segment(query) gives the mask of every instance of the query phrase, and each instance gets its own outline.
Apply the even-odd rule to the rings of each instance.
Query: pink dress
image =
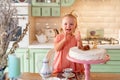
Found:
[[[72,62],[68,60],[67,59],[66,57],[69,52],[69,49],[72,47],[77,46],[77,42],[75,36],[73,35],[74,36],[70,36],[69,40],[65,42],[67,43],[64,44],[64,47],[62,48],[63,49],[55,53],[55,56],[53,64],[53,69],[54,69],[53,73],[56,73],[64,71],[63,70],[63,69],[68,68],[72,68],[74,72],[79,72],[84,73],[84,68],[83,64],[80,64]],[[54,43],[57,43],[63,39],[64,35],[62,34],[58,34],[60,35],[57,35],[54,41]]]

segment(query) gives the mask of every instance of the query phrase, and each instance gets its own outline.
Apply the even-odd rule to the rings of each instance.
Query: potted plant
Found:
[[[13,44],[11,49],[9,49],[11,50],[7,52],[10,42],[12,39],[15,34],[16,36],[16,34],[20,27],[18,26],[18,22],[17,11],[14,5],[13,7],[11,4],[11,0],[0,0],[0,80],[2,80],[3,75],[2,74],[7,65],[7,61],[8,55],[14,53],[14,51],[18,46],[18,42],[20,42],[26,33],[28,28],[29,24],[27,24],[25,29],[24,29],[22,34],[19,37]]]

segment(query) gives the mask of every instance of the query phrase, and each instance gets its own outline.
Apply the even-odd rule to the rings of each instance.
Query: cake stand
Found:
[[[110,59],[109,55],[106,55],[105,59],[99,60],[80,60],[73,58],[68,55],[67,54],[67,59],[73,62],[80,63],[84,64],[85,72],[85,80],[90,80],[90,71],[91,65],[89,64],[96,64],[105,63],[110,60]]]

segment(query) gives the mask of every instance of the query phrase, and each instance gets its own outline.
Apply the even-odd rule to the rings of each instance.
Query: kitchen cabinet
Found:
[[[115,73],[120,72],[120,50],[118,49],[107,49],[107,52],[110,56],[110,61],[106,62],[108,63],[102,64],[95,64],[93,65],[92,63],[91,68],[91,72],[117,72]]]
[[[72,4],[76,1],[74,0],[61,0],[61,6],[63,7],[67,6],[66,7],[72,6]]]
[[[32,5],[35,6],[60,6],[61,4],[62,7],[66,6],[70,7],[68,6],[72,6],[73,3],[74,5],[75,0],[42,0],[40,1],[36,0],[32,0]],[[48,1],[50,2],[47,2]]]
[[[41,8],[39,7],[32,7],[32,16],[41,16]]]
[[[46,2],[42,2],[41,0],[41,2],[36,0],[32,0],[32,5],[31,10],[32,8],[31,13],[32,11],[32,16],[44,16],[42,17],[49,16],[60,16],[60,0],[56,0],[53,2],[48,2],[50,3]]]
[[[30,72],[38,73],[42,66],[42,62],[44,58],[50,49],[48,48],[42,48],[44,49],[40,48],[30,48],[29,52],[30,50]]]
[[[20,62],[21,72],[31,72],[38,73],[39,71],[40,68],[41,70],[42,64],[42,62],[44,58],[50,49],[51,48],[29,48],[23,49],[25,48],[20,48],[15,50],[15,54],[20,58]],[[4,71],[7,72],[8,72],[8,68]],[[39,69],[38,68],[39,65]]]
[[[51,12],[52,10],[51,14],[52,12],[51,16],[60,16],[60,7],[54,7],[50,9],[52,9]]]
[[[29,68],[30,70],[29,65],[29,61],[28,56],[29,52],[27,48],[26,49],[20,48],[15,50],[15,55],[18,55],[16,56],[20,58],[20,66],[21,72],[29,72]],[[5,70],[5,72],[8,72],[8,66]],[[8,52],[10,49],[7,50],[7,51]]]
[[[29,72],[30,70],[30,64],[29,66],[30,62],[29,58],[30,60],[29,56],[29,52],[28,48],[19,48],[15,50],[15,55],[20,58],[20,65],[21,73],[24,72]],[[8,66],[5,71],[6,72],[8,72]],[[8,51],[9,51],[9,50],[8,49]]]
[[[32,16],[60,16],[60,7],[32,7]]]
[[[62,5],[63,7],[66,6],[70,6],[76,1],[74,0],[32,0],[31,6],[32,4],[31,12],[32,10],[32,16],[45,16],[43,17],[48,16],[60,16],[60,9]]]
[[[60,7],[42,7],[42,16],[60,16]]]
[[[51,16],[51,12],[50,7],[42,7],[42,16]]]
[[[15,50],[15,54],[20,58],[20,64],[21,72],[29,72],[30,70],[30,68],[29,63],[30,65],[29,60],[29,51],[26,47],[26,49],[24,48],[20,48]]]
[[[52,6],[56,6],[54,7],[59,6],[60,6],[60,0],[49,0],[51,2],[47,2],[48,0],[41,0],[43,1],[36,0],[32,0],[32,6],[39,6],[43,7],[44,6],[49,6],[47,7]]]

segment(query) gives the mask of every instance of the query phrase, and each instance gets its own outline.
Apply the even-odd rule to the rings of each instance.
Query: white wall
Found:
[[[28,22],[28,5],[29,7],[28,3],[16,3],[12,5],[17,7],[16,8],[18,12],[18,16],[19,20],[18,26],[21,26],[23,31],[24,28],[25,30],[26,25]],[[22,48],[27,48],[29,45],[29,36],[28,31],[27,33],[21,42],[19,42],[19,47]],[[14,42],[15,41],[11,41],[10,45],[8,46],[11,47]]]

